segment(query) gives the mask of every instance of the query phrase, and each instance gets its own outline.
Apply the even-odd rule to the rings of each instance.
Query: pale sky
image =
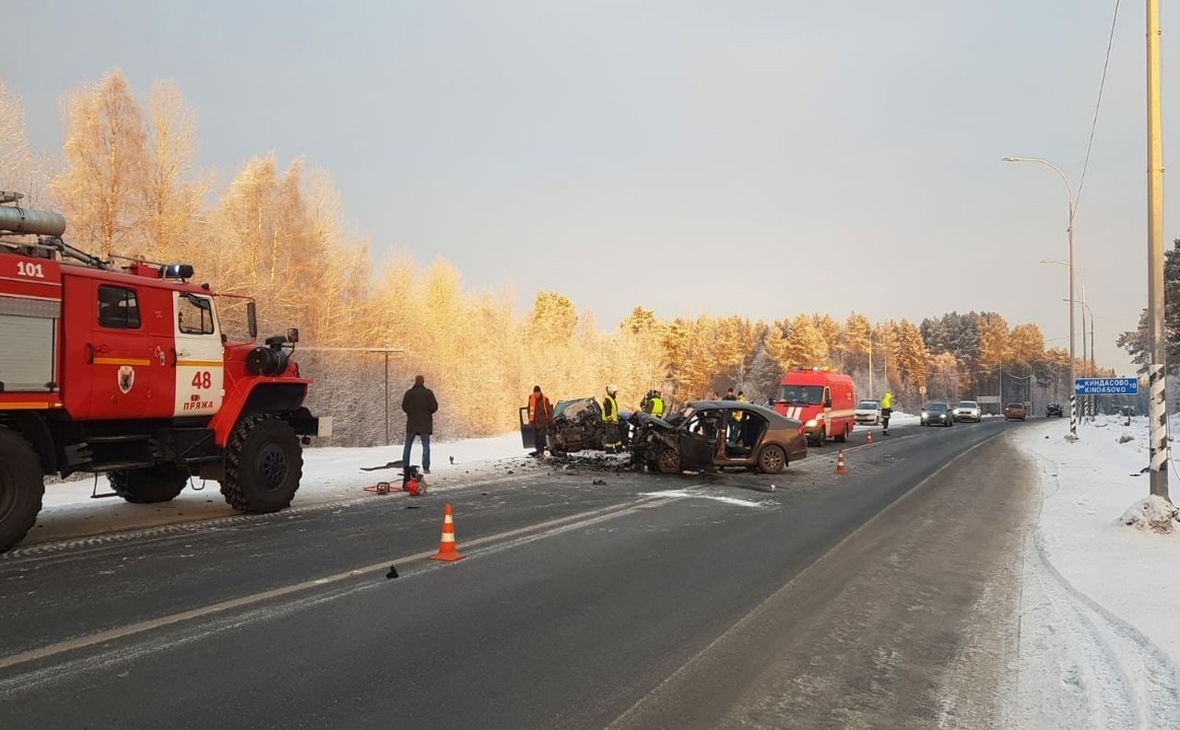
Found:
[[[954,310],[998,311],[1012,323],[1037,322],[1051,346],[1068,347],[1067,268],[1037,262],[1066,257],[1067,194],[1059,178],[1041,165],[1001,163],[1002,155],[1045,157],[1079,183],[1115,0],[590,1],[534,0],[296,2],[5,0],[3,80],[23,100],[32,144],[43,151],[60,151],[59,96],[118,67],[142,99],[154,79],[173,78],[198,114],[199,162],[224,186],[249,158],[275,151],[282,166],[300,155],[335,179],[349,229],[372,238],[376,262],[390,248],[409,250],[421,263],[445,256],[473,290],[514,284],[522,314],[538,288],[565,293],[609,329],[638,304],[662,317],[735,314],[768,320],[812,311],[917,321]],[[1145,3],[1123,2],[1095,143],[1076,219],[1075,260],[1097,323],[1097,359],[1131,375],[1129,359],[1113,344],[1118,333],[1133,327],[1146,300]],[[1180,78],[1163,16],[1165,164],[1170,159],[1168,101]],[[1180,234],[1174,195],[1166,194],[1165,245]]]

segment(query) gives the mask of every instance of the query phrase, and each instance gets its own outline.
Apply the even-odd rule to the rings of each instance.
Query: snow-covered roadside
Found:
[[[84,535],[88,536],[238,515],[224,501],[216,482],[203,483],[196,478],[175,500],[167,503],[142,505],[130,504],[117,497],[92,499],[92,493],[105,494],[110,492],[106,479],[100,476],[96,481],[92,479],[47,485],[42,509],[37,523],[21,546]],[[309,448],[304,451],[304,476],[292,507],[298,509],[357,499],[391,499],[365,490],[381,481],[391,482],[396,490],[400,489],[400,468],[362,471],[362,467],[377,467],[402,458],[402,444],[385,447],[359,448]],[[432,443],[431,473],[427,480],[430,490],[439,490],[506,477],[526,453],[519,432],[488,438]],[[416,442],[412,452],[412,463],[421,464],[421,445]],[[392,498],[406,495],[397,492]]]
[[[1021,429],[1016,442],[1031,456],[1042,487],[1043,500],[1025,557],[1019,648],[1013,694],[1007,707],[1007,728],[1111,728],[1180,727],[1180,623],[1174,618],[1180,603],[1180,583],[1173,576],[1180,558],[1180,534],[1156,534],[1125,525],[1121,519],[1128,509],[1149,495],[1148,475],[1140,472],[1148,462],[1147,419],[1135,417],[1128,428],[1124,418],[1100,417],[1094,424],[1081,425],[1077,444],[1064,440],[1069,421],[1058,419]],[[1170,492],[1176,496],[1180,482],[1172,465]]]

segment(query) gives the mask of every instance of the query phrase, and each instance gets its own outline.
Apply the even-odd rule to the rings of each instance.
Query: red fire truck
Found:
[[[833,372],[828,368],[810,367],[798,367],[783,376],[774,409],[783,415],[803,422],[805,431],[812,444],[822,446],[828,438],[844,443],[854,427],[855,391],[851,376]]]
[[[166,502],[178,496],[193,476],[217,480],[226,501],[238,511],[266,513],[289,506],[302,478],[302,446],[313,436],[331,435],[331,419],[313,417],[303,403],[312,382],[289,357],[299,336],[296,328],[258,344],[254,301],[238,297],[249,341],[235,342],[224,329],[218,308],[235,301],[212,293],[209,286],[192,284],[193,267],[116,258],[101,260],[62,241],[67,221],[59,214],[18,208],[19,194],[0,192],[0,552],[18,543],[33,525],[42,504],[44,476],[105,472],[115,493],[132,503]]]

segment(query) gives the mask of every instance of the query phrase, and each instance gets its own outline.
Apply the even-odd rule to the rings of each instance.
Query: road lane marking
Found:
[[[325,586],[379,571],[384,572],[391,563],[408,563],[427,559],[437,551],[433,549],[391,559],[294,584],[236,598],[72,639],[0,658],[0,670],[162,628],[214,615]],[[569,529],[623,515],[664,501],[656,497],[645,496],[634,501],[529,525],[504,532],[464,541],[464,547],[468,549],[539,533]]]
[[[754,508],[764,508],[766,504],[762,501],[752,501],[709,493],[689,491],[689,490],[700,488],[699,486],[685,489],[646,493],[641,496],[663,499],[682,498],[703,499],[720,502],[726,504]]]

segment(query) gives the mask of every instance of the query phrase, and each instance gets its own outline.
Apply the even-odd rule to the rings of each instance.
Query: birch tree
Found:
[[[145,161],[145,170],[141,180],[146,232],[152,257],[166,262],[199,251],[199,245],[193,240],[196,216],[203,199],[211,184],[209,177],[195,182],[190,180],[196,148],[196,124],[195,111],[185,103],[177,85],[170,81],[157,81],[150,89],[147,108],[146,139],[148,150]]]
[[[26,196],[22,204],[35,204],[41,185],[41,163],[28,146],[24,112],[20,99],[8,91],[2,79],[0,79],[0,190],[19,192]]]
[[[74,245],[107,256],[112,254],[133,255],[145,253],[147,234],[144,193],[147,162],[143,114],[131,94],[126,79],[119,71],[108,73],[97,85],[68,93],[63,105],[65,132],[64,156],[65,169],[51,181],[51,190],[68,220]]]

